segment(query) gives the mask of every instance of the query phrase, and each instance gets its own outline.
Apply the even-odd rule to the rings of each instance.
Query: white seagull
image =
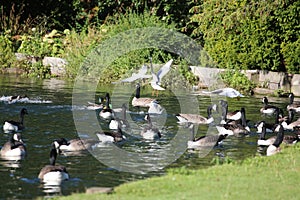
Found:
[[[223,89],[219,89],[212,91],[202,91],[202,93],[209,94],[217,94],[219,95],[228,97],[233,98],[238,97],[236,98],[243,97],[245,96],[243,95],[238,91],[232,88],[221,88]]]
[[[145,65],[143,65],[138,72],[139,73],[133,73],[131,76],[131,77],[121,80],[121,82],[132,82],[139,79],[149,78],[152,76],[150,75],[146,75],[147,71],[147,68],[149,68]]]
[[[173,59],[169,60],[165,65],[163,65],[157,73],[154,73],[152,63],[152,58],[150,58],[151,68],[152,79],[150,83],[153,89],[157,91],[156,96],[158,96],[158,91],[161,90],[165,90],[165,88],[163,88],[160,86],[161,82],[161,80],[170,70],[171,64],[172,66]],[[152,94],[153,96],[153,93]]]

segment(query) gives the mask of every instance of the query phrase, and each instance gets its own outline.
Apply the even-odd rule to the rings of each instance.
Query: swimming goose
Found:
[[[280,145],[282,142],[284,138],[284,133],[282,125],[279,125],[279,132],[277,133],[276,140],[275,139],[274,143],[269,146],[268,146],[266,154],[267,156],[271,156],[275,154],[280,152],[281,151],[280,146]]]
[[[10,96],[10,99],[9,97],[8,102],[9,102],[12,103],[10,102],[15,102],[19,100],[28,100],[29,99],[27,95],[22,95],[24,96],[20,95],[16,95],[14,96]]]
[[[221,106],[222,112],[222,123],[227,122],[227,120],[236,120],[234,121],[241,119],[242,113],[242,111],[241,110],[237,110],[232,112],[228,112],[228,105],[227,101],[221,100],[219,102]]]
[[[152,95],[153,97],[153,93],[155,89],[156,91],[156,96],[158,96],[158,91],[161,90],[165,90],[165,88],[163,88],[159,85],[161,85],[161,79],[170,71],[171,65],[173,61],[173,59],[170,60],[162,67],[160,69],[157,73],[154,73],[153,68],[152,62],[152,58],[150,58],[151,69],[152,79],[150,83],[153,89]]]
[[[208,106],[207,111],[207,118],[198,114],[186,114],[180,113],[176,114],[176,117],[179,121],[179,123],[184,123],[189,122],[199,124],[209,124],[213,122],[214,120],[214,118],[212,116],[212,110],[217,111],[217,105],[215,104],[211,104],[213,105]]]
[[[123,134],[123,133],[121,129],[121,125],[122,124],[118,123],[118,129],[115,131],[106,131],[96,132],[96,134],[101,143],[116,143],[121,142],[126,140],[126,138]]]
[[[283,121],[281,124],[285,130],[293,130],[294,128],[295,127],[300,126],[300,119],[299,117],[296,121],[292,122],[294,116],[294,112],[296,112],[292,109],[291,108],[288,112],[289,114],[288,119],[287,121]]]
[[[150,104],[148,111],[149,114],[161,114],[165,112],[165,110],[161,105],[154,101],[153,100]]]
[[[25,156],[26,154],[26,148],[24,143],[21,138],[21,134],[19,133],[14,133],[10,140],[11,141],[6,142],[3,146],[0,153],[2,157],[18,157]]]
[[[38,178],[42,181],[48,184],[59,185],[62,181],[67,180],[69,179],[69,175],[65,167],[61,165],[55,165],[56,160],[57,156],[59,150],[55,148],[55,146],[56,145],[52,144],[52,148],[50,152],[50,165],[47,165],[42,168],[39,173]]]
[[[188,142],[187,144],[189,149],[192,149],[202,147],[212,147],[218,145],[222,140],[226,138],[227,135],[225,134],[220,133],[216,135],[210,135],[202,136],[198,138],[195,138],[194,128],[194,124],[192,123],[190,123],[189,127],[191,134],[191,138]]]
[[[136,88],[136,95],[133,97],[132,102],[132,106],[137,107],[149,107],[151,102],[155,101],[156,103],[157,101],[158,100],[151,98],[141,98],[140,95],[140,85],[141,84],[137,83]]]
[[[242,112],[241,119],[241,123],[233,124],[225,123],[227,124],[220,124],[216,126],[216,127],[219,132],[220,133],[224,135],[226,134],[229,135],[240,136],[247,135],[250,133],[250,129],[247,125],[246,117],[245,108],[241,108],[241,114]]]
[[[112,118],[109,124],[109,129],[115,130],[118,129],[118,123],[120,123],[122,128],[128,128],[130,127],[129,123],[126,119],[126,113],[127,107],[125,103],[122,106],[121,114],[121,118],[115,117],[117,116],[113,117]]]
[[[56,139],[54,142],[54,144],[56,148],[62,151],[82,151],[91,148],[91,146],[97,143],[97,141],[90,139],[79,139],[81,138],[72,139],[68,141],[64,138],[59,138],[61,139]]]
[[[20,112],[20,121],[8,120],[5,121],[3,126],[3,130],[6,132],[16,131],[23,130],[25,128],[24,123],[24,115],[28,113],[26,108],[22,108]]]
[[[266,138],[266,127],[264,126],[262,126],[262,131],[259,140],[257,141],[257,145],[262,146],[268,146],[274,143],[276,139],[276,136],[273,136],[267,139]],[[293,144],[297,143],[300,139],[300,135],[295,134],[293,135],[284,135],[283,140],[284,143],[287,144]],[[280,128],[281,125],[278,124],[273,128],[278,130],[277,132],[281,131]]]
[[[144,129],[140,132],[142,133],[140,133],[143,138],[149,140],[157,139],[161,138],[161,134],[158,128],[154,127],[153,127],[150,116],[149,114],[146,114],[145,119],[147,120],[148,124],[148,125],[144,127]]]
[[[294,95],[295,94],[291,93],[289,95],[290,102],[288,106],[287,105],[287,110],[294,110],[296,112],[300,112],[300,102],[294,102]]]
[[[106,93],[105,100],[106,98],[106,104],[104,108],[100,111],[99,116],[105,119],[111,119],[111,118],[113,115],[113,111],[110,106],[110,98],[109,93]]]
[[[269,102],[267,97],[263,97],[262,101],[264,104],[264,105],[260,110],[261,113],[268,114],[274,114],[275,112],[278,108],[278,107],[271,105],[269,105]]]
[[[279,128],[280,127],[276,125],[279,124],[279,119],[280,113],[279,108],[276,108],[275,115],[275,122],[273,123],[268,123],[264,121],[263,120],[256,123],[255,126],[257,129],[257,133],[262,133],[262,127],[265,126],[266,128],[266,132],[271,133],[275,131],[276,132],[278,132]]]
[[[103,101],[104,101],[103,97],[99,97],[99,103],[96,103],[88,102],[87,109],[92,110],[103,109]]]

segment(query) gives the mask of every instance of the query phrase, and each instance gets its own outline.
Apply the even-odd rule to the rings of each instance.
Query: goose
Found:
[[[118,123],[120,123],[122,128],[129,128],[130,126],[127,120],[126,119],[126,113],[127,107],[125,103],[122,106],[121,114],[121,118],[115,117],[117,116],[113,117],[112,118],[109,124],[109,129],[114,130],[118,129]]]
[[[98,131],[95,133],[100,141],[100,142],[105,143],[117,143],[122,142],[126,140],[126,138],[123,134],[123,133],[121,129],[121,125],[122,124],[118,123],[118,127],[117,131]]]
[[[14,96],[10,96],[10,98],[8,100],[9,103],[15,102],[21,100],[28,100],[29,99],[27,95],[22,95],[24,96],[20,95],[16,95]]]
[[[21,137],[21,134],[19,133],[14,133],[11,138],[10,141],[6,142],[3,146],[0,153],[2,157],[21,157],[26,155],[26,148],[24,143]]]
[[[276,139],[276,136],[273,136],[267,139],[265,138],[266,136],[266,128],[264,125],[262,128],[262,132],[258,141],[257,140],[257,145],[262,146],[268,146],[274,143]],[[297,143],[300,139],[300,135],[296,134],[292,135],[284,135],[283,140],[284,143],[287,144],[293,144]],[[281,131],[280,128],[281,125],[277,124],[275,127],[275,129],[279,130],[277,132]]]
[[[294,94],[292,93],[290,93],[289,96],[290,103],[289,104],[287,107],[287,110],[294,110],[296,112],[300,112],[300,102],[294,102]]]
[[[99,104],[90,102],[88,102],[87,109],[90,110],[94,110],[103,109],[103,103],[104,99],[101,97],[99,97]]]
[[[241,110],[242,115],[241,118],[241,123],[233,124],[225,123],[227,124],[220,124],[216,126],[216,127],[219,132],[220,133],[224,135],[226,134],[228,135],[241,136],[248,135],[250,132],[250,128],[247,126],[246,121],[247,123],[246,119],[245,108],[242,107]]]
[[[109,93],[106,93],[105,100],[106,98],[106,104],[104,108],[100,111],[99,116],[103,118],[104,119],[111,119],[111,118],[113,115],[113,111],[110,106],[110,98]]]
[[[131,77],[121,80],[121,82],[132,82],[137,80],[140,79],[150,78],[152,76],[150,75],[146,75],[148,69],[147,65],[143,65],[139,70],[138,73],[133,73],[131,76]]]
[[[257,133],[262,133],[262,127],[265,126],[266,128],[266,132],[271,133],[275,131],[276,132],[278,132],[279,127],[276,125],[279,124],[279,117],[280,115],[279,108],[276,108],[275,115],[275,122],[273,123],[268,123],[263,120],[260,121],[255,124],[255,126],[257,129]]]
[[[189,122],[199,124],[209,124],[213,122],[214,120],[214,118],[212,116],[212,110],[217,111],[217,105],[215,104],[213,104],[209,106],[208,105],[207,112],[208,117],[207,118],[198,114],[186,114],[180,113],[176,114],[176,118],[180,121],[177,122],[181,123],[184,123]]]
[[[41,169],[39,173],[38,178],[45,183],[53,185],[60,185],[61,182],[69,179],[69,175],[67,171],[65,166],[55,164],[56,162],[57,155],[59,150],[55,147],[54,142],[52,145],[52,148],[50,152],[50,164],[45,166]]]
[[[20,121],[8,120],[5,121],[3,127],[4,132],[8,132],[15,131],[23,130],[25,128],[24,123],[24,115],[28,114],[27,110],[26,108],[22,108],[20,112]]]
[[[264,105],[260,110],[261,113],[268,114],[274,114],[275,112],[278,108],[278,107],[271,105],[269,105],[269,102],[267,97],[263,97],[262,101],[264,104]]]
[[[209,94],[217,94],[221,96],[224,96],[232,98],[236,98],[240,99],[238,98],[243,97],[245,96],[243,95],[238,91],[232,88],[221,88],[223,89],[219,89],[212,91],[202,91],[202,93]]]
[[[153,68],[152,62],[152,58],[150,58],[151,69],[152,79],[150,83],[153,89],[152,95],[153,97],[153,93],[155,89],[156,91],[156,96],[158,96],[158,91],[163,90],[165,90],[165,88],[163,88],[159,85],[161,85],[161,80],[170,70],[173,60],[174,59],[169,60],[165,65],[163,65],[157,73],[154,73]]]
[[[223,119],[222,119],[222,123],[224,123],[228,120],[236,120],[234,121],[241,119],[242,113],[242,111],[241,110],[237,110],[232,112],[228,112],[228,105],[227,101],[221,100],[219,102],[221,106],[222,112],[222,118],[225,118]]]
[[[300,119],[299,117],[296,121],[292,122],[294,116],[294,112],[296,112],[292,109],[291,108],[288,112],[289,114],[288,119],[287,121],[283,121],[281,124],[285,130],[293,130],[294,128],[295,127],[300,126]]]
[[[145,115],[145,119],[148,123],[148,125],[144,127],[144,128],[141,132],[140,134],[144,139],[149,140],[157,139],[161,138],[161,134],[158,128],[154,127],[153,127],[150,116],[151,115],[147,114]]]
[[[271,156],[280,152],[281,151],[280,146],[280,145],[283,141],[284,137],[284,133],[282,125],[279,125],[279,132],[277,134],[276,139],[273,144],[269,145],[267,149],[266,154],[267,156]]]
[[[63,151],[81,151],[89,149],[93,145],[97,143],[95,140],[89,139],[82,139],[78,138],[69,140],[69,141],[64,138],[59,138],[61,139],[56,139],[54,142],[55,147],[60,150]]]
[[[132,102],[132,106],[137,107],[149,107],[151,102],[155,101],[156,103],[157,101],[158,100],[151,98],[141,98],[140,95],[140,85],[138,82],[136,85],[136,95],[133,97]]]
[[[190,123],[189,127],[191,134],[191,138],[188,142],[187,145],[189,149],[192,149],[202,147],[213,147],[219,144],[222,140],[226,138],[227,135],[225,134],[220,133],[216,135],[210,135],[202,136],[198,138],[195,138],[194,128],[194,124],[192,123]]]

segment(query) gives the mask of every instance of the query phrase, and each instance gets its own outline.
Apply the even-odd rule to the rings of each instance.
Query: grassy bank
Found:
[[[116,187],[113,194],[75,194],[70,196],[58,198],[62,200],[75,199],[166,199],[298,199],[298,183],[300,179],[300,144],[290,147],[283,147],[282,153],[269,157],[259,156],[243,161],[243,163],[233,163],[215,166],[207,169],[195,170],[180,169],[169,172],[168,175],[161,177],[156,177],[140,181],[124,184]]]

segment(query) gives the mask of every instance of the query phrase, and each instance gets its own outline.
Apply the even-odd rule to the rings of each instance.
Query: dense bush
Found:
[[[218,0],[212,0],[210,1],[204,1],[202,5],[194,7],[191,11],[199,13],[193,16],[191,20],[198,23],[199,28],[194,29],[194,35],[204,35],[205,44],[205,48],[213,59],[219,64],[219,67],[224,67],[232,69],[251,69],[255,68],[261,69],[278,71],[299,72],[299,53],[297,54],[299,50],[299,34],[300,28],[299,24],[300,12],[300,1],[292,1],[272,0],[262,1],[246,0],[240,1],[230,0],[226,1]]]

